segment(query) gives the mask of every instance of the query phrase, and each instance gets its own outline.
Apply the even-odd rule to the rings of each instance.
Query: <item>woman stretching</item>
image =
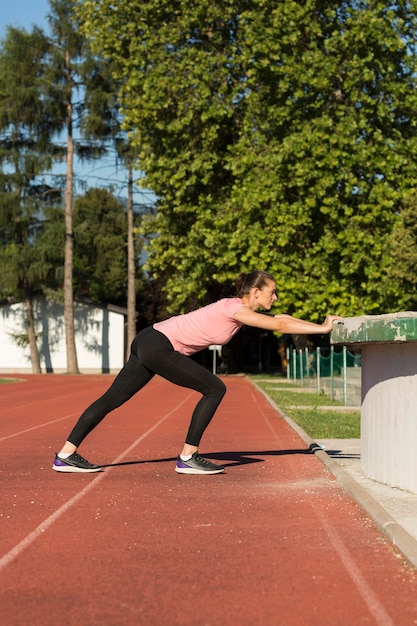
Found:
[[[175,471],[184,474],[216,474],[224,471],[224,467],[212,463],[200,456],[198,449],[203,434],[210,422],[226,391],[224,383],[207,369],[188,357],[212,344],[221,345],[227,344],[240,328],[245,325],[286,334],[318,334],[329,333],[338,316],[328,315],[323,324],[316,324],[284,314],[269,317],[258,313],[258,309],[269,311],[277,299],[275,278],[265,271],[254,271],[247,274],[242,272],[236,280],[236,297],[222,299],[217,302],[186,314],[175,316],[146,328],[139,333],[132,343],[130,357],[108,390],[83,412],[61,450],[55,457],[52,469],[59,472],[96,472],[102,469],[99,465],[92,464],[77,453],[77,448],[85,438],[103,419],[109,412],[122,405],[141,389],[157,374],[175,384],[198,391],[202,396],[194,409],[183,449],[177,460]]]

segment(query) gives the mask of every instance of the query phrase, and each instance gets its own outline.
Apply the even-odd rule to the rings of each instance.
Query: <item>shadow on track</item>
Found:
[[[204,454],[203,457],[217,461],[229,461],[225,467],[239,466],[248,464],[264,462],[266,459],[258,457],[278,456],[282,456],[298,454],[313,454],[320,450],[326,452],[329,456],[339,458],[359,458],[359,455],[351,454],[345,455],[339,450],[324,450],[319,444],[313,443],[307,448],[279,450],[234,451],[228,451]],[[109,464],[103,464],[102,468],[132,465],[149,464],[154,464],[170,462],[175,462],[178,457],[166,457],[157,459],[146,459]]]

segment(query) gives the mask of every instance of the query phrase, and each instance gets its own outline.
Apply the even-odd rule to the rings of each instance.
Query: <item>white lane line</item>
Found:
[[[53,395],[49,394],[47,397],[41,398],[33,399],[23,404],[11,406],[0,410],[0,417],[3,417],[3,415],[9,415],[11,412],[20,411],[23,409],[30,410],[31,407],[38,407],[41,405],[49,405],[53,402],[58,400],[62,403],[67,398],[73,398],[73,394],[68,393],[64,395],[60,394]]]
[[[354,559],[347,548],[344,544],[336,530],[329,522],[324,514],[315,507],[313,507],[334,549],[338,555],[345,569],[352,580],[358,592],[364,601],[370,612],[373,616],[377,624],[381,626],[396,626],[387,612],[376,594],[368,583]]]
[[[56,419],[51,421],[40,424],[27,429],[22,430],[10,435],[5,436],[0,438],[0,442],[26,433],[49,425],[54,424],[66,419],[79,415],[79,413],[73,413]]]
[[[0,559],[0,572],[4,569],[26,549],[40,537],[52,524],[58,520],[75,504],[81,499],[100,482],[106,477],[107,472],[114,468],[109,467],[106,472],[98,473],[92,481],[83,489],[64,504],[52,514]],[[194,392],[192,392],[183,400],[136,440],[111,463],[114,464],[120,463],[138,444],[156,429],[186,402],[192,396]]]
[[[362,598],[376,622],[380,626],[396,626],[375,593],[365,578],[356,562],[343,542],[336,530],[331,524],[323,513],[317,509],[319,508],[313,505],[313,509],[318,517],[335,551],[338,555],[345,569],[352,580],[359,594]],[[258,405],[258,409],[269,428],[276,439],[277,437],[270,420]],[[256,401],[256,397],[252,394],[253,399]]]

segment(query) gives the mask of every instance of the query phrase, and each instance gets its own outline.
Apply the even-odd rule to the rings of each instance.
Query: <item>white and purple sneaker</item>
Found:
[[[97,472],[102,470],[101,466],[93,464],[89,462],[77,453],[75,452],[65,459],[60,457],[56,453],[52,468],[52,469],[58,472],[67,472],[80,473]]]
[[[220,473],[224,471],[224,466],[214,464],[200,456],[199,452],[195,452],[189,460],[185,461],[178,455],[175,471],[182,474],[216,474]]]

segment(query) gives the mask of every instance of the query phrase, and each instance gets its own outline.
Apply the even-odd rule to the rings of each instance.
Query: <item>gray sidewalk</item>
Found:
[[[265,394],[269,401],[273,405],[307,445],[314,446],[316,454],[345,489],[369,515],[388,538],[400,550],[413,566],[417,568],[417,494],[390,487],[365,477],[360,466],[360,439],[312,439],[288,416],[279,408],[269,396]]]

